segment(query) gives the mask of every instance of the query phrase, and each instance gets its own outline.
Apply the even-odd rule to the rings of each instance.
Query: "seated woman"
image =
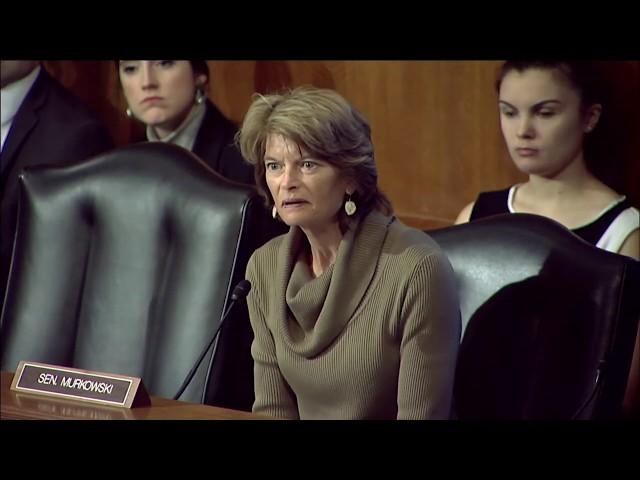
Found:
[[[611,189],[590,172],[585,161],[584,144],[585,136],[596,128],[602,109],[590,84],[591,73],[584,62],[539,61],[523,62],[511,61],[503,65],[497,81],[501,129],[510,154],[517,168],[529,176],[528,181],[497,192],[483,192],[460,212],[456,224],[500,213],[531,213],[549,217],[564,225],[585,240],[601,248],[638,259],[640,234],[639,213],[624,196]]]
[[[364,116],[333,90],[304,87],[283,94],[257,95],[247,113],[237,137],[243,156],[255,166],[257,186],[276,216],[290,227],[289,232],[270,241],[254,253],[249,262],[246,275],[253,287],[247,299],[254,338],[252,349],[255,367],[255,412],[278,417],[309,419],[447,419],[450,414],[455,366],[461,328],[455,278],[447,258],[433,240],[423,232],[405,226],[393,216],[391,204],[378,187],[370,126]]]
[[[209,70],[206,61],[196,60],[183,61],[169,60],[149,61],[143,60],[122,60],[117,62],[120,80],[124,95],[128,104],[127,115],[137,119],[147,125],[146,133],[148,141],[160,141],[179,145],[192,152],[202,159],[213,169],[228,179],[243,183],[254,184],[253,168],[243,160],[234,143],[234,136],[237,130],[235,125],[225,117],[206,96],[206,86],[209,76]]]
[[[455,223],[460,223],[502,213],[531,213],[548,217],[564,225],[586,241],[609,251],[626,255],[638,260],[640,256],[640,227],[639,212],[626,198],[598,179],[589,169],[585,160],[585,139],[596,127],[602,111],[602,107],[592,81],[595,75],[588,63],[560,61],[509,61],[502,65],[496,85],[499,98],[500,124],[509,153],[517,168],[528,175],[528,180],[504,190],[480,193],[476,201],[468,204],[460,213]],[[638,409],[638,393],[640,389],[640,344],[637,338],[625,401],[625,410]]]

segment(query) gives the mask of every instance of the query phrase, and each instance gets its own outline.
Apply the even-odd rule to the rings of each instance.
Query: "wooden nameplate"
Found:
[[[21,361],[18,366],[11,385],[11,390],[22,393],[34,394],[104,405],[128,408],[148,406],[152,403],[140,378],[108,373],[90,371],[35,362]]]

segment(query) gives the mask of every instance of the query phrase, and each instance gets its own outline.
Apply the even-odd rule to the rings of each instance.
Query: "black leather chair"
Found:
[[[9,281],[1,316],[1,369],[13,371],[21,359],[141,377],[150,394],[172,398],[220,322],[234,286],[244,277],[247,260],[255,248],[283,230],[273,222],[253,188],[224,180],[193,155],[182,148],[160,143],[142,143],[116,150],[68,168],[34,168],[23,173],[19,217]],[[180,400],[250,410],[253,399],[253,365],[250,354],[252,335],[244,300],[236,305],[222,327],[219,337]]]
[[[457,365],[454,392],[455,419],[529,419],[614,418],[619,415],[630,366],[640,312],[640,264],[633,259],[601,250],[583,241],[557,222],[540,216],[524,214],[506,214],[428,232],[440,245],[451,261],[459,283],[463,335]]]

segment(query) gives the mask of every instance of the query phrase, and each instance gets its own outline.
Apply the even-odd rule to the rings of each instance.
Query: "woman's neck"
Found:
[[[310,269],[313,273],[314,277],[318,277],[332,265],[335,261],[343,234],[337,222],[327,227],[320,229],[302,229],[306,236],[309,244],[309,250],[310,254],[308,260]]]
[[[586,167],[583,159],[581,158],[573,162],[564,169],[553,176],[549,177],[534,175],[530,175],[528,181],[519,188],[520,192],[543,203],[554,203],[571,199],[583,198],[586,193],[598,191],[609,190],[606,186],[590,173]]]
[[[595,177],[582,164],[577,166],[571,166],[553,177],[530,175],[529,180],[516,188],[512,201],[512,206],[515,212],[522,213],[531,213],[549,217],[561,223],[572,230],[593,221],[603,210],[619,199],[620,195]]]
[[[194,104],[182,118],[168,124],[152,126],[153,131],[160,140],[164,139],[175,132],[177,132],[184,128],[186,124],[188,124],[190,120],[193,116],[198,106],[197,104]]]

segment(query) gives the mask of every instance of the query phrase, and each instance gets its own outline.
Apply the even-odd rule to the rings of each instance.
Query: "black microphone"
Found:
[[[231,301],[228,307],[214,333],[210,341],[191,370],[188,374],[179,390],[173,398],[174,400],[178,400],[191,381],[195,373],[217,336],[223,323],[231,311],[236,302],[245,298],[251,290],[251,283],[247,280],[241,280],[235,287],[231,295]]]

